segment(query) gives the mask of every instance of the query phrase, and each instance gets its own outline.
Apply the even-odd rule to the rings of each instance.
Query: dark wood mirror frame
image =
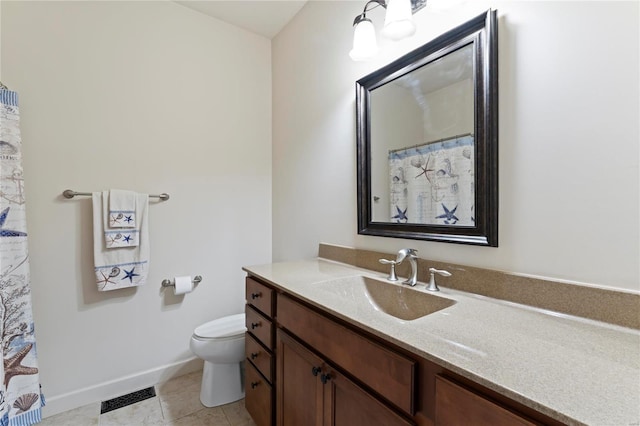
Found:
[[[489,11],[453,29],[378,70],[356,81],[356,106],[358,232],[358,234],[489,246],[498,247],[498,87],[497,14],[495,10]],[[475,64],[474,76],[475,192],[475,226],[455,226],[407,223],[377,222],[372,221],[371,154],[371,91],[466,45],[472,45]]]

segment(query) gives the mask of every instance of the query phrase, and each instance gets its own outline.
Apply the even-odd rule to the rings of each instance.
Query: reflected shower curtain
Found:
[[[454,226],[475,226],[474,189],[474,139],[472,135],[461,135],[446,139],[411,147],[389,151],[390,193],[390,213],[391,221],[397,223],[411,223]]]
[[[41,411],[44,401],[40,391],[31,300],[25,207],[22,173],[21,138],[20,139],[18,98],[17,93],[0,87],[0,327],[2,342],[1,351],[3,363],[0,367],[0,426],[13,425],[30,425],[41,421]]]

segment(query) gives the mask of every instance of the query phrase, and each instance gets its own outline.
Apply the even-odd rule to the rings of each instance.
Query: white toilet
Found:
[[[212,407],[229,403],[244,398],[244,368],[245,346],[245,313],[223,317],[203,324],[195,329],[190,342],[190,348],[192,352],[204,361],[204,365],[200,397],[202,404],[208,407]]]

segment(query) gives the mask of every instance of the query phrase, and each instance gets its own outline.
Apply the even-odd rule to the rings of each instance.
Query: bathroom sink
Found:
[[[329,291],[356,304],[361,308],[372,307],[377,310],[402,320],[413,320],[425,316],[454,305],[456,301],[422,291],[406,286],[387,282],[363,276],[352,276],[319,283],[318,287]]]

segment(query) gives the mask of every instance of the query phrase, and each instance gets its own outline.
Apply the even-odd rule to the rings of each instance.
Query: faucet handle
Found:
[[[435,275],[436,273],[442,276],[447,276],[447,277],[452,275],[451,273],[445,270],[439,270],[433,267],[429,268],[430,275],[430,279],[429,283],[427,287],[427,290],[432,291],[439,291],[439,289],[435,281]]]
[[[397,281],[398,279],[396,275],[395,268],[395,267],[398,262],[397,262],[393,260],[383,259],[379,259],[380,264],[387,264],[391,265],[391,269],[389,275],[387,279],[390,281]]]

